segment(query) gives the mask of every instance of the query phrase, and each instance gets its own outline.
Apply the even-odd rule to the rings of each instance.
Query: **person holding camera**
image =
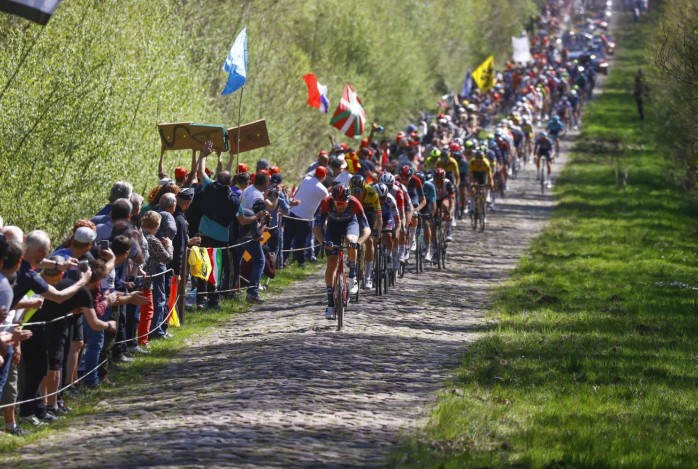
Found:
[[[262,234],[269,226],[271,222],[271,216],[266,209],[266,203],[261,199],[257,199],[253,204],[252,209],[243,209],[243,214],[247,217],[256,216],[257,222],[245,225],[240,225],[235,242],[235,244],[245,243],[235,248],[235,264],[234,282],[237,286],[242,265],[241,265],[245,251],[249,253],[251,257],[250,262],[251,268],[248,274],[248,284],[246,301],[256,303],[263,303],[264,301],[259,294],[259,286],[264,270],[265,262],[264,253],[262,245]]]
[[[250,242],[246,244],[246,249],[252,256],[253,269],[247,293],[247,301],[259,303],[263,301],[259,295],[259,284],[264,268],[264,256],[261,241],[261,233],[271,222],[268,212],[272,211],[278,206],[279,198],[279,190],[278,185],[271,185],[269,176],[263,172],[259,172],[255,175],[253,185],[248,187],[241,195],[241,204],[243,209],[251,210],[263,223],[257,225],[257,230],[260,234],[257,240],[253,238]]]

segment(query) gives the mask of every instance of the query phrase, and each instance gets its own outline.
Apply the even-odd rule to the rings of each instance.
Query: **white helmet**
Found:
[[[385,172],[383,173],[382,173],[379,179],[379,182],[386,185],[386,186],[390,186],[394,184],[395,180],[394,176],[391,173]]]
[[[379,197],[382,198],[387,197],[387,196],[389,192],[388,188],[385,184],[381,183],[378,183],[373,186],[375,189]]]

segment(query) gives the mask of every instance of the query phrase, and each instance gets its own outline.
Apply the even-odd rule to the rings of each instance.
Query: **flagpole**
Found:
[[[236,165],[235,174],[238,174],[239,162],[240,145],[241,127],[241,106],[245,87],[243,84],[241,91],[239,102],[238,113],[237,133],[236,152]]]

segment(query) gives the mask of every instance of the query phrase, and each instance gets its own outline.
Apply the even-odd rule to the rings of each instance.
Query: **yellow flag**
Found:
[[[494,67],[494,56],[490,56],[478,67],[473,71],[472,76],[481,92],[488,92],[494,85],[495,76]]]

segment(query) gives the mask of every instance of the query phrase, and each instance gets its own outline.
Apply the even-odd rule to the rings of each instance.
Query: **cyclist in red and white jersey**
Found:
[[[328,319],[334,319],[335,314],[333,289],[335,273],[339,248],[345,236],[348,249],[349,282],[351,286],[350,293],[355,294],[359,287],[356,277],[356,250],[359,244],[364,242],[370,235],[371,231],[361,204],[356,198],[350,195],[349,187],[343,183],[334,186],[331,193],[320,204],[313,228],[313,233],[318,242],[325,245],[327,257],[327,264],[325,276],[328,300],[328,305],[324,315]],[[326,229],[323,231],[326,222]]]

